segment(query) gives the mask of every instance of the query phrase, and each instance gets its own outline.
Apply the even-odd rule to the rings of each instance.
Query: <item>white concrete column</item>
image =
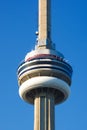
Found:
[[[46,40],[50,41],[50,37],[51,29],[50,30],[51,26],[51,10],[50,12],[51,8],[50,10],[51,0],[39,0],[39,21],[38,19],[39,23],[39,37],[38,37],[40,42],[44,42],[45,44]]]
[[[53,95],[44,93],[40,94],[42,95],[36,96],[34,103],[35,107],[34,114],[35,118],[34,116],[34,130],[55,130],[55,125],[54,124],[55,120],[54,115],[54,99]]]

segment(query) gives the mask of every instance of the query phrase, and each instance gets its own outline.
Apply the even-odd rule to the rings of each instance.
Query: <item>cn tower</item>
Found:
[[[19,65],[18,70],[18,74],[19,94],[22,99],[27,102],[34,105],[34,130],[55,130],[55,105],[59,104],[63,102],[68,98],[70,93],[70,89],[72,74],[72,67],[66,61],[63,54],[56,50],[51,38],[51,0],[39,0],[38,3],[39,3],[38,8],[38,16],[39,14],[38,21],[38,30],[36,33],[37,37],[35,47],[35,49],[27,54],[25,57],[24,61]]]

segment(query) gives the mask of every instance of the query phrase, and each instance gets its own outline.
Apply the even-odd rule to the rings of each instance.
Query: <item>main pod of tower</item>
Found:
[[[55,104],[61,103],[61,102],[65,101],[68,97],[70,93],[71,78],[72,74],[72,69],[70,65],[64,60],[64,56],[60,53],[55,50],[46,48],[43,49],[40,48],[36,49],[27,54],[23,63],[22,62],[18,68],[18,76],[19,90],[19,94],[21,98],[28,102],[32,104],[34,104],[34,100],[37,95],[43,92],[53,93],[55,100]]]

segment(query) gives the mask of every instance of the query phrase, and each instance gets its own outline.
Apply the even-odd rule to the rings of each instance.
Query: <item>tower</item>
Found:
[[[24,60],[23,63],[20,64],[18,68],[18,75],[19,93],[20,97],[27,102],[31,104],[34,104],[34,130],[54,130],[55,128],[54,121],[55,123],[55,105],[59,104],[65,101],[68,97],[70,93],[70,89],[72,73],[72,67],[66,62],[64,57],[63,54],[58,51],[56,51],[55,46],[52,42],[51,37],[51,13],[50,9],[51,4],[51,0],[39,0],[39,13],[38,32],[36,32],[37,36],[37,38],[35,48],[34,50],[30,52],[26,55]]]

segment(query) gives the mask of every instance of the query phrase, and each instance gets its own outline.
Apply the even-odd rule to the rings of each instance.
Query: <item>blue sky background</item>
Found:
[[[37,0],[1,0],[0,3],[0,62],[0,118],[0,130],[33,130],[34,113],[33,115],[34,107],[28,104],[21,100],[18,94],[17,73],[17,68],[21,60],[25,57],[26,53],[34,49],[35,41],[36,37],[35,32],[37,29],[37,16],[38,12],[37,7]],[[60,105],[55,107],[55,126],[56,130],[87,130],[87,0],[52,0],[52,40],[56,45],[56,49],[63,53],[68,60],[71,64],[74,70],[71,89],[71,94],[68,100],[64,103]]]

